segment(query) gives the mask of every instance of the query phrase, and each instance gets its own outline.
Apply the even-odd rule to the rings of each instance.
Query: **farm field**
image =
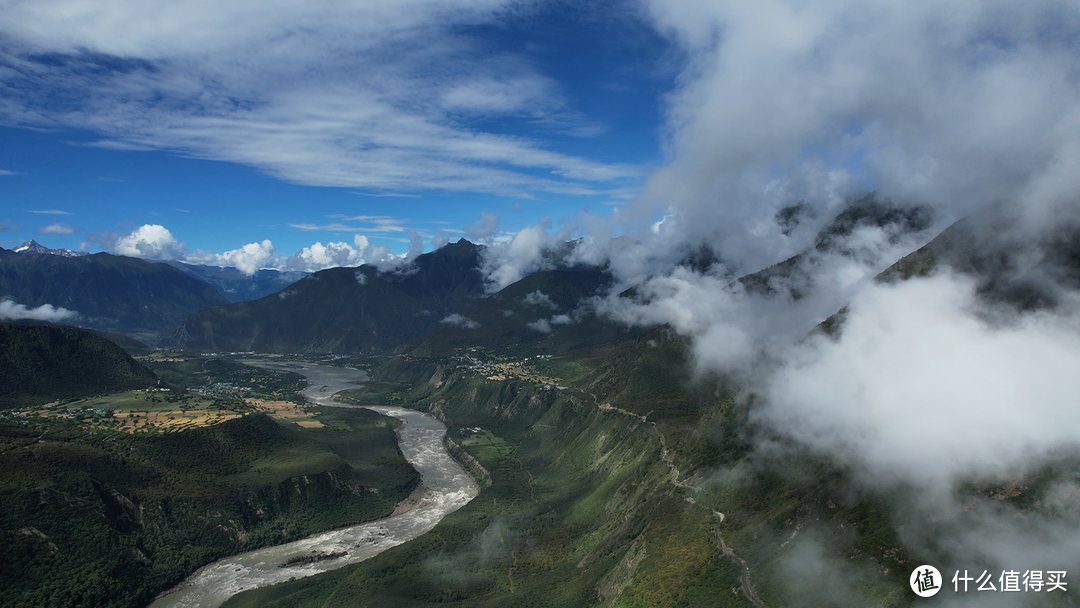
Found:
[[[322,428],[326,426],[309,407],[289,401],[253,399],[224,401],[192,395],[171,395],[167,392],[154,390],[138,390],[81,400],[63,404],[52,404],[26,411],[23,415],[77,420],[85,426],[129,432],[172,432],[209,426],[241,417],[256,410],[276,420],[285,420],[303,428]]]
[[[131,433],[138,432],[153,433],[178,431],[209,426],[241,417],[253,410],[242,402],[229,402],[189,395],[180,395],[161,390],[149,389],[130,391],[80,400],[62,404],[51,404],[25,411],[23,415],[77,420],[87,428],[118,430]]]

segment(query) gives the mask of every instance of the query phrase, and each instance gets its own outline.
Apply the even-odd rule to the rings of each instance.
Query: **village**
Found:
[[[504,381],[512,379],[518,379],[540,385],[547,390],[557,389],[563,390],[568,387],[558,385],[562,378],[547,375],[536,368],[536,363],[551,359],[551,355],[539,355],[524,358],[519,361],[505,361],[485,360],[483,354],[477,354],[477,349],[471,347],[466,354],[461,354],[454,356],[458,362],[457,369],[472,370],[482,375],[486,380],[495,381]]]

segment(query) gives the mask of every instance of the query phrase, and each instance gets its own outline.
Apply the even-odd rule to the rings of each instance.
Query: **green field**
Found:
[[[510,455],[513,451],[512,446],[507,443],[504,439],[496,436],[489,430],[483,430],[478,433],[465,432],[467,437],[459,443],[470,450],[468,451],[482,460],[493,460]]]

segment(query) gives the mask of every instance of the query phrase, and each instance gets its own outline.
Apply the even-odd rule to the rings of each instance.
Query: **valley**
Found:
[[[930,484],[867,481],[866,463],[835,447],[863,436],[813,427],[802,409],[777,410],[825,392],[789,352],[813,361],[866,330],[865,303],[806,270],[867,255],[844,244],[861,230],[921,234],[927,222],[919,209],[895,212],[870,197],[837,216],[806,252],[737,279],[708,279],[739,320],[775,306],[785,311],[786,350],[738,342],[743,335],[720,317],[709,322],[725,331],[716,339],[673,323],[626,322],[672,294],[671,286],[607,293],[614,277],[602,268],[564,266],[540,270],[489,293],[479,272],[484,249],[465,241],[420,256],[406,273],[340,267],[314,273],[275,295],[196,311],[155,347],[48,325],[5,324],[4,359],[27,378],[4,386],[1,463],[13,472],[0,488],[9,547],[0,598],[31,607],[59,602],[139,606],[186,578],[175,593],[158,598],[154,606],[426,606],[753,606],[813,608],[836,605],[834,588],[843,587],[857,606],[909,607],[911,564],[960,565],[959,557],[926,540],[1004,513],[1033,527],[1074,517],[1078,503],[1068,489],[1080,464],[1065,450],[1026,472],[969,476],[949,491],[959,507],[934,520],[907,498],[925,495]],[[1058,294],[1044,284],[980,271],[1027,255],[1005,242],[977,241],[972,223],[958,223],[913,252],[877,262],[866,291],[898,294],[951,279],[943,267],[967,269],[975,296],[997,315],[1014,309],[1044,320]],[[1077,240],[1064,237],[1046,248],[1046,260],[1074,260]],[[60,585],[41,582],[89,555],[91,564]],[[741,358],[730,368],[707,363],[730,346]],[[694,257],[679,273],[690,273],[716,262]],[[1046,606],[1075,605],[1071,596],[1046,595]],[[860,366],[844,359],[836,385]],[[1057,278],[1073,282],[1076,268],[1064,266]],[[106,388],[104,376],[136,384]],[[101,366],[92,374],[79,374],[90,361]],[[52,381],[39,370],[61,369]]]
[[[397,431],[398,444],[405,458],[419,474],[422,491],[411,496],[405,508],[397,508],[393,515],[368,523],[310,536],[302,540],[229,557],[202,568],[170,592],[151,603],[152,608],[195,606],[214,608],[238,592],[315,575],[368,559],[390,548],[409,541],[428,531],[444,517],[468,503],[477,493],[476,485],[456,461],[452,459],[443,446],[445,427],[429,416],[402,408],[371,407],[379,413],[402,421],[403,426]],[[301,367],[315,386],[343,379],[351,384],[363,378],[354,370],[342,375],[343,370],[306,364]],[[337,405],[340,409],[354,407]]]
[[[270,416],[240,399],[198,397],[176,391],[137,391],[6,413],[0,420],[0,463],[7,472],[0,487],[0,500],[5,510],[0,526],[5,532],[4,565],[0,571],[0,603],[16,606],[90,605],[95,606],[140,606],[203,565],[225,555],[302,538],[311,534],[387,516],[416,489],[420,477],[399,450],[394,432],[397,421],[367,410],[311,407],[303,412],[309,424],[293,416],[298,410],[279,401]],[[278,387],[296,385],[298,376],[248,367],[253,375]],[[235,375],[242,365],[224,361],[217,369],[223,376],[199,377],[204,383]],[[202,363],[193,369],[216,368]]]

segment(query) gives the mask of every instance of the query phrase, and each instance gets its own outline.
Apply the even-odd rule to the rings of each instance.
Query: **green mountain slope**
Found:
[[[228,301],[215,291],[213,287],[168,265],[103,253],[78,257],[0,251],[0,295],[30,308],[48,304],[74,311],[80,315],[77,319],[66,321],[83,327],[118,332],[153,343],[161,336],[172,330],[190,314],[204,307],[224,304]]]
[[[480,248],[464,239],[419,257],[403,273],[381,273],[371,267],[329,269],[310,275],[281,292],[257,300],[209,308],[192,315],[164,342],[170,346],[207,351],[317,352],[352,353],[392,347],[420,335],[438,325],[441,319],[460,310],[483,295],[484,285],[478,269]]]
[[[641,328],[630,328],[598,318],[589,305],[589,298],[599,295],[612,284],[610,276],[601,269],[578,269],[574,270],[551,270],[536,272],[461,310],[454,322],[441,322],[435,329],[402,350],[416,356],[434,356],[450,354],[455,348],[479,347],[529,355],[559,353],[617,343],[640,334]]]
[[[0,402],[5,406],[17,406],[27,404],[39,404],[58,399],[85,397],[92,394],[138,389],[158,385],[158,379],[155,374],[138,363],[115,343],[80,329],[43,325],[28,325],[0,323]]]
[[[878,277],[878,281],[889,282],[929,275],[946,267],[975,278],[980,296],[1001,302],[1007,302],[1022,309],[1045,307],[1055,304],[1060,287],[1080,289],[1080,230],[1064,225],[1050,238],[1039,243],[1026,243],[1009,234],[1009,219],[996,213],[984,213],[968,217],[952,225],[924,246],[901,259]]]

